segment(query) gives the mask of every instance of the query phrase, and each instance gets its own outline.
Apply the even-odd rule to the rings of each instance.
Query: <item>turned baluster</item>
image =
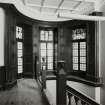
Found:
[[[72,94],[68,92],[67,95],[68,93],[68,101],[69,99],[68,105],[71,105],[71,102]]]
[[[78,105],[79,98],[75,96],[74,97],[76,105]]]
[[[87,105],[85,104],[87,103],[81,100],[81,104],[83,105]]]

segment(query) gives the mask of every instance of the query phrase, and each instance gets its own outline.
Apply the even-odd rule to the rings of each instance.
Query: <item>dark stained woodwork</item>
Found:
[[[0,69],[0,89],[5,89],[5,81],[6,83],[5,79],[6,75],[6,71],[5,66],[1,66]]]
[[[66,105],[66,77],[65,66],[65,62],[63,61],[59,61],[58,64],[58,70],[57,75],[56,88],[56,105]]]
[[[54,48],[53,53],[53,68],[54,70],[53,71],[55,75],[57,72],[57,67],[58,55],[58,28],[54,28],[53,33],[54,31],[54,34],[53,39],[54,37],[53,41],[54,40],[53,44]]]
[[[5,32],[5,47],[4,45],[5,51],[4,61],[5,67],[5,87],[7,87],[13,83],[13,84],[16,83],[17,75],[17,54],[16,39],[16,35],[15,37],[16,33],[16,29],[15,31],[16,23],[16,19],[15,15],[12,10],[8,9],[5,9],[6,15],[6,21],[5,25],[6,23]]]
[[[24,64],[23,70],[23,74],[25,78],[25,76],[32,77],[33,77],[33,52],[32,39],[32,26],[25,24],[23,24],[24,35],[23,44],[23,66]]]
[[[33,65],[34,63],[33,68],[34,74],[36,77],[37,79],[39,76],[40,69],[39,58],[39,26],[35,24],[34,24],[32,28],[32,32],[33,46]]]

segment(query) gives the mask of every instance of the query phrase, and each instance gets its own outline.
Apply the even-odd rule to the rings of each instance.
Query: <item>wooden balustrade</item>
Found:
[[[37,81],[38,79],[38,83],[42,91],[45,89],[46,89],[46,67],[45,58],[43,58],[42,61],[42,67],[40,71],[38,72],[37,77],[38,75]]]
[[[65,66],[65,62],[63,61],[59,61],[58,64],[57,80],[56,85],[56,105],[101,105],[98,103],[94,101],[96,100],[92,100],[94,99],[88,97],[74,89],[67,85],[66,84],[66,79]]]
[[[67,92],[68,104],[69,105],[71,105],[71,99],[72,101],[71,97],[72,99],[72,94],[69,92]]]
[[[88,97],[74,89],[74,88],[71,87],[66,84],[66,75],[64,67],[65,67],[65,62],[63,61],[59,61],[58,64],[57,76],[56,81],[56,105],[100,105],[99,103],[95,102],[95,100],[91,99],[93,98]],[[44,62],[42,68],[41,78],[42,84],[41,82],[42,88],[42,92],[45,88],[46,90],[46,68],[44,64]]]
[[[42,86],[42,90],[45,89],[46,89],[46,67],[45,58],[43,58],[42,61],[43,61],[42,64],[41,76]]]
[[[45,89],[46,89],[46,70],[43,70],[42,73],[42,88]]]
[[[66,87],[67,97],[67,105],[75,105],[72,103],[74,102],[75,104],[76,105],[101,105],[99,103],[95,102],[96,101],[92,99],[79,92],[67,85]],[[74,101],[73,101],[73,100],[74,100]]]

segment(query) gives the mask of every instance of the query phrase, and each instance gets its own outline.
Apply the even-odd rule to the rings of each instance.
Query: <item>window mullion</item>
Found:
[[[48,71],[48,42],[46,42],[46,68]]]
[[[78,69],[80,72],[80,42],[78,42]]]

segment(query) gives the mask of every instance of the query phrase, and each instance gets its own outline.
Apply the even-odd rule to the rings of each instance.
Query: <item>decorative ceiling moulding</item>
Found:
[[[29,7],[23,4],[23,2],[19,0],[0,0],[0,3],[5,3],[12,4],[16,7],[18,11],[24,15],[33,19],[41,20],[46,21],[65,21],[73,19],[82,20],[98,21],[105,21],[105,17],[99,16],[95,16],[81,15],[77,14],[65,13],[59,13],[59,15],[55,14],[39,13],[41,12],[36,11],[36,10]],[[92,2],[97,0],[79,0],[81,1]]]
[[[59,13],[58,16],[59,18],[72,19],[79,20],[83,20],[96,21],[105,21],[105,17],[103,16],[93,16],[85,15],[73,14]]]

